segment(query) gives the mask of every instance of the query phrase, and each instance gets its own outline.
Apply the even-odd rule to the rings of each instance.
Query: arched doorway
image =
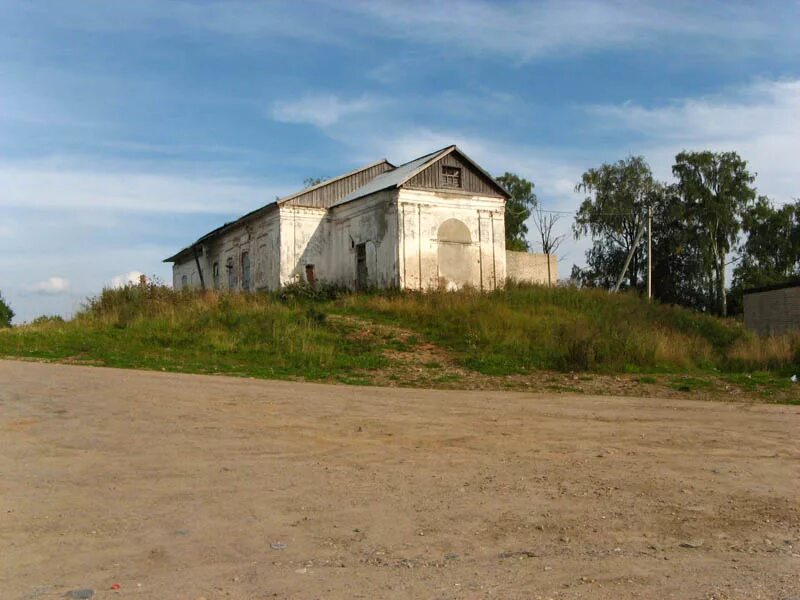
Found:
[[[473,244],[469,228],[460,220],[452,218],[443,222],[440,226],[437,233],[438,251],[438,266],[439,286],[446,289],[458,289],[466,285],[478,286],[480,279],[479,258],[477,254],[477,248]]]

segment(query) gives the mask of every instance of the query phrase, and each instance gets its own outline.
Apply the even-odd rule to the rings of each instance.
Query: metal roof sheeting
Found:
[[[393,167],[385,158],[381,160],[361,168],[327,180],[309,188],[290,195],[255,210],[206,234],[193,243],[172,256],[164,260],[164,262],[175,262],[178,258],[198,244],[215,237],[254,215],[291,201],[335,183],[381,165],[385,165],[392,169],[375,177],[366,183],[326,207],[331,208],[363,197],[382,190],[400,187],[439,159],[455,151],[469,164],[486,177],[488,181],[505,197],[509,197],[508,192],[483,169],[473,161],[454,145],[451,145],[408,162],[397,167]]]
[[[332,205],[337,206],[384,189],[397,187],[421,169],[444,153],[455,146],[450,146],[413,160],[377,177],[358,189],[347,195]]]

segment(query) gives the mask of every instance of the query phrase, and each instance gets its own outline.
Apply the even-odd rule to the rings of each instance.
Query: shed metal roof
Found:
[[[744,295],[750,294],[771,291],[789,288],[794,287],[800,287],[800,279],[797,279],[770,285],[763,286],[744,289],[743,292]]]

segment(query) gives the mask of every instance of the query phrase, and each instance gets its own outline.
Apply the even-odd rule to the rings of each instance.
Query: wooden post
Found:
[[[198,254],[197,250],[197,246],[193,246],[192,248],[195,261],[198,272],[201,285],[201,289],[204,291],[206,290],[203,273],[200,266]]]

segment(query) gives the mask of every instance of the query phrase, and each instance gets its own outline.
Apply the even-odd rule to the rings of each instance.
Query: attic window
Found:
[[[462,187],[461,168],[452,166],[442,165],[442,183],[443,187],[460,188]]]

